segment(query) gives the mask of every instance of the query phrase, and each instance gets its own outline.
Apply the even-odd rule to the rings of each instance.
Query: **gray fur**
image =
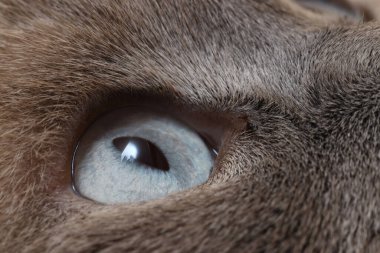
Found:
[[[380,243],[380,27],[377,22],[358,24],[345,18],[320,15],[285,1],[221,0],[184,0],[88,1],[0,0],[0,151],[0,252],[7,252],[326,252],[376,252]],[[115,97],[122,103],[136,96],[166,99],[171,105],[228,117],[232,122],[232,130],[221,151],[214,174],[206,185],[156,201],[131,205],[103,206],[78,197],[70,190],[69,166],[71,150],[77,139],[79,131],[95,113],[112,104]]]

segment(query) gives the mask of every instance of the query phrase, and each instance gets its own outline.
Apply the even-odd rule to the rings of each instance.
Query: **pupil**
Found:
[[[119,137],[112,140],[114,146],[121,154],[121,162],[127,162],[138,163],[149,166],[150,168],[165,171],[169,171],[169,165],[165,157],[160,149],[155,145],[151,142],[145,139],[138,137]]]

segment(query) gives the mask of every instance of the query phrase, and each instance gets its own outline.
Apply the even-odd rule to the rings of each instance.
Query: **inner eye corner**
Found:
[[[208,133],[204,132],[200,132],[199,135],[209,149],[210,152],[214,159],[218,156],[218,153],[220,148],[218,144],[216,142]]]

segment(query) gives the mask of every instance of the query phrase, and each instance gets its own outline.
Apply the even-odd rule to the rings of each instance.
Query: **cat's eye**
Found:
[[[93,123],[85,132],[77,146],[72,163],[72,175],[74,189],[82,196],[95,201],[108,204],[119,203],[126,203],[150,200],[160,198],[172,193],[188,189],[205,183],[208,179],[213,167],[216,151],[206,139],[194,129],[174,117],[145,109],[131,107],[127,107],[106,114]]]

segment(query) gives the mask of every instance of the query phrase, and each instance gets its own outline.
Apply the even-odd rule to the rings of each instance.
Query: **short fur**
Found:
[[[128,0],[124,1],[84,0],[49,1],[0,0],[0,220],[0,252],[255,252],[377,252],[380,247],[380,25],[375,22],[357,24],[349,19],[319,14],[287,1],[220,0]],[[136,96],[166,97],[173,103],[199,111],[227,115],[242,122],[231,134],[218,159],[218,168],[206,185],[159,200],[140,204],[105,206],[77,197],[70,188],[69,167],[71,148],[75,143],[79,130],[94,110],[110,104],[113,97],[127,99]]]

